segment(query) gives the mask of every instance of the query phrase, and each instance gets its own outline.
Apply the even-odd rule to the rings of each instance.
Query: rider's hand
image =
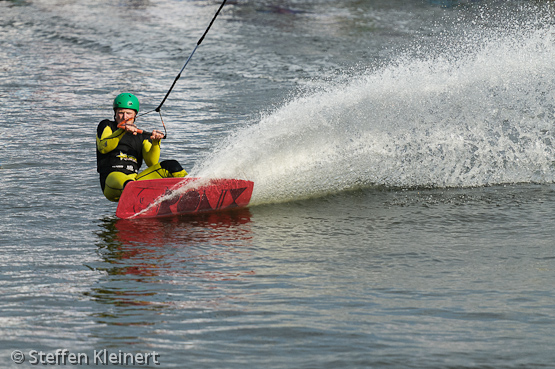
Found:
[[[124,130],[133,134],[133,135],[137,135],[139,132],[140,131],[134,123],[134,119],[133,118],[131,119],[125,120],[118,124],[118,128],[120,128]]]
[[[158,140],[163,139],[165,135],[160,131],[156,130],[154,130],[153,129],[152,134],[150,137],[151,140]]]

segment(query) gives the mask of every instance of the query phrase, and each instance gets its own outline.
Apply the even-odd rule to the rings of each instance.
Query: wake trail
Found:
[[[513,183],[553,183],[555,179],[553,163],[555,157],[554,136],[551,129],[555,110],[555,46],[555,27],[542,19],[522,21],[507,22],[506,28],[491,30],[472,28],[472,32],[459,32],[458,36],[448,35],[440,51],[428,48],[428,55],[402,56],[394,62],[350,79],[348,83],[330,83],[318,91],[296,97],[279,108],[266,114],[257,122],[234,133],[191,171],[194,176],[208,178],[241,178],[255,181],[252,203],[278,202],[324,195],[361,187],[379,186],[408,188],[417,187],[466,187]]]

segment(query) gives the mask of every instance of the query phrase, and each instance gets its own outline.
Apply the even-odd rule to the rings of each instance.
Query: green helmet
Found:
[[[121,93],[114,99],[113,106],[114,110],[119,109],[117,108],[131,109],[135,110],[138,114],[139,110],[139,101],[136,96],[130,93]]]

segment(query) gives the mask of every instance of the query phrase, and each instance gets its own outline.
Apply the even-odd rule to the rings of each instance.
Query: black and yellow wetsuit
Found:
[[[174,177],[183,177],[187,174],[176,160],[167,160],[159,163],[160,153],[160,140],[151,141],[147,135],[141,134],[134,135],[118,128],[116,122],[104,119],[97,127],[96,141],[97,153],[97,170],[100,175],[100,182],[103,193],[110,201],[118,201],[125,185],[130,181]],[[149,168],[139,173],[143,160]]]

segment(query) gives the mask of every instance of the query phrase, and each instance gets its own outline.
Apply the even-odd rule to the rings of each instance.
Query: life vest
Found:
[[[143,161],[143,141],[148,139],[148,135],[140,134],[135,135],[122,131],[122,135],[116,148],[104,154],[101,153],[97,148],[96,152],[97,156],[97,172],[102,173],[109,173],[115,171],[126,173],[124,174],[138,173]],[[97,130],[97,142],[98,142],[107,126],[113,133],[118,130],[116,122],[108,120],[104,120],[99,123]]]

